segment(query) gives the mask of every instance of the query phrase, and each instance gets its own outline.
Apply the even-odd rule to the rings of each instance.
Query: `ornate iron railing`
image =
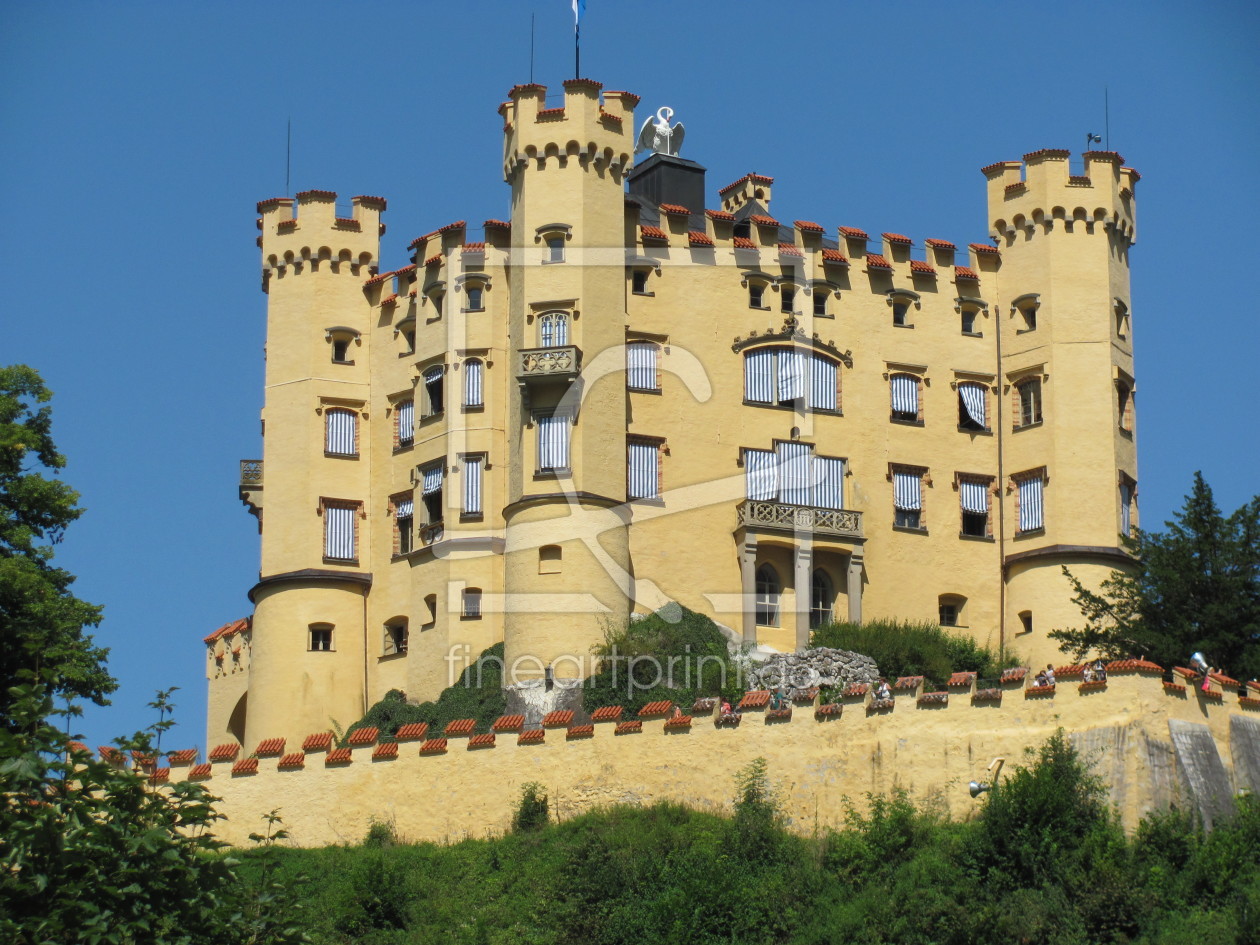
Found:
[[[263,460],[259,459],[240,461],[240,484],[241,488],[250,487],[261,487],[263,483]]]
[[[580,368],[581,351],[576,345],[528,349],[520,351],[517,375],[519,379],[528,381],[543,378],[562,378],[576,376]]]
[[[738,527],[747,527],[794,532],[799,531],[809,531],[821,535],[830,535],[845,538],[863,538],[861,513],[853,510],[843,510],[788,504],[775,501],[746,500],[737,505]]]

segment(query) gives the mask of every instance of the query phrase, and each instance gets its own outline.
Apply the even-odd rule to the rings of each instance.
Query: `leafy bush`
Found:
[[[522,786],[521,798],[513,820],[513,829],[518,832],[526,832],[540,829],[549,823],[549,801],[545,788],[539,782],[528,782]]]

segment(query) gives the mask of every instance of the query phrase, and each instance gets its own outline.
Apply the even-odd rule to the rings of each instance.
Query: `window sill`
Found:
[[[484,412],[485,406],[484,404],[468,404],[462,405],[462,410],[465,412]]]
[[[1118,431],[1120,435],[1128,439],[1132,439],[1134,435],[1132,430],[1122,427],[1117,427]]]
[[[1019,540],[1036,537],[1044,536],[1045,532],[1045,526],[1041,526],[1037,528],[1024,531],[1017,531],[1014,536],[1014,540]]]
[[[759,306],[750,304],[749,308],[756,311],[771,311],[771,306]]]
[[[401,658],[405,658],[407,655],[407,650],[397,652],[384,654],[378,657],[378,663],[395,661]]]
[[[351,460],[358,460],[360,454],[356,453],[345,453],[331,452],[326,450],[324,453],[325,458],[331,458]]]
[[[1014,427],[1012,432],[1018,432],[1042,426],[1044,421],[1039,420],[1032,423],[1022,425],[1018,425]]]
[[[392,553],[391,558],[391,563],[406,560],[414,553],[415,549],[411,549],[404,551],[400,551]]]
[[[572,474],[572,470],[568,467],[563,468],[535,470],[534,479],[539,480],[570,478]]]
[[[980,338],[984,337],[982,332],[970,332],[964,331],[960,333],[966,337]]]
[[[343,559],[324,556],[322,560],[324,564],[338,565],[350,567],[358,567],[359,563],[358,559]]]
[[[663,498],[659,496],[651,497],[641,497],[627,496],[627,502],[635,505],[665,508],[665,502]]]
[[[484,513],[478,512],[474,513],[461,513],[458,520],[462,523],[467,522],[479,522],[484,520]]]
[[[470,621],[483,619],[481,614],[461,614],[459,618],[462,621]]]
[[[971,434],[990,436],[994,433],[990,428],[979,428],[962,425],[957,426],[958,432],[963,432]]]
[[[900,324],[894,323],[892,327],[898,328],[909,329],[913,329],[915,326],[912,324]]]
[[[566,261],[563,259],[543,259],[541,265],[559,265],[564,263]]]
[[[307,652],[310,653],[333,653],[337,651],[333,648],[321,649],[314,649],[308,647]]]
[[[1037,330],[1035,327],[1032,328],[1017,329],[1015,334],[1020,335],[1031,333]]]
[[[916,527],[896,525],[892,526],[894,531],[927,536],[929,533],[927,527]]]
[[[909,426],[924,427],[926,423],[921,419],[917,419],[913,420],[900,418],[894,416],[890,417],[890,422],[896,424]]]
[[[986,543],[994,543],[995,540],[993,536],[982,536],[972,535],[959,532],[959,539],[961,540]]]
[[[439,411],[433,413],[421,416],[419,421],[422,426],[430,422],[440,420],[444,415],[444,411]]]
[[[470,313],[475,313],[484,312],[487,310],[483,307],[478,308],[461,308],[460,312],[465,314]]]
[[[353,366],[356,362],[353,360],[337,360],[333,359],[331,363],[335,365]]]
[[[654,298],[656,293],[649,291],[632,291],[631,295],[635,296],[649,298]]]
[[[415,355],[415,349],[399,352],[398,357],[403,358],[411,357]]]
[[[629,387],[628,385],[627,390],[631,392],[647,394],[660,395],[662,392],[660,388],[651,388]]]
[[[412,449],[414,445],[414,439],[404,442],[400,442],[394,446],[393,453],[396,454]]]

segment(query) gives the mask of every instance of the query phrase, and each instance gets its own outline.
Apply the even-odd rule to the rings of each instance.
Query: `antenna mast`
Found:
[[[286,197],[291,196],[290,183],[291,159],[291,117],[287,120],[286,141],[286,174],[285,193]]]

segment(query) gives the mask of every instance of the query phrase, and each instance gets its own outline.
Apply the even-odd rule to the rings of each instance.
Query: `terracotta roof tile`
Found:
[[[642,722],[638,720],[624,721],[617,724],[614,734],[621,735],[639,733],[642,731]]]
[[[251,757],[237,760],[233,765],[231,772],[232,775],[238,775],[253,774],[257,773],[259,763],[259,759],[255,757]]]
[[[370,195],[357,195],[351,199],[358,201],[364,205],[374,204],[379,205],[378,209],[384,212],[387,208],[387,203],[386,198]]]
[[[476,726],[476,719],[455,719],[446,725],[444,735],[448,737],[455,736],[461,736],[471,734]]]
[[[607,706],[596,709],[591,715],[593,722],[611,721],[615,721],[621,718],[623,711],[623,707],[619,706]]]
[[[1174,666],[1173,668],[1173,672],[1188,680],[1193,681],[1200,678],[1199,673],[1192,669],[1186,667]]]
[[[375,727],[364,727],[355,730],[347,737],[346,741],[347,745],[354,747],[364,746],[374,744],[377,740],[379,733],[379,728]]]
[[[425,267],[441,263],[442,258],[442,253],[437,253],[427,258],[424,262]]]
[[[571,740],[576,739],[593,737],[594,727],[591,723],[586,725],[576,726],[570,727],[567,731],[566,738]]]
[[[842,692],[842,696],[847,697],[858,697],[865,696],[869,690],[869,685],[864,683],[853,683],[846,686]]]
[[[644,705],[637,714],[639,718],[644,718],[663,715],[672,712],[674,708],[674,703],[669,700],[657,700]]]
[[[489,228],[510,228],[511,224],[506,221],[495,219],[488,219],[484,221],[483,226]]]
[[[518,736],[518,744],[522,745],[531,744],[540,744],[545,742],[545,729],[533,729],[520,732]]]
[[[818,233],[825,232],[824,226],[815,222],[804,220],[795,220],[794,224],[799,230]]]
[[[522,714],[504,715],[495,720],[491,727],[493,732],[518,732],[523,727],[526,717]]]
[[[663,203],[659,205],[659,209],[667,214],[674,215],[690,215],[690,210],[686,207],[670,203]]]
[[[482,242],[474,242],[464,243],[462,251],[466,254],[475,254],[484,253],[486,244],[483,240]]]
[[[170,767],[158,767],[153,770],[148,779],[150,783],[167,783],[170,779]]]
[[[716,221],[733,222],[735,218],[733,213],[722,210],[706,210],[705,213],[711,219]]]
[[[465,220],[458,220],[441,227],[435,232],[440,233],[444,233],[463,228],[467,225]]]
[[[847,238],[869,240],[868,234],[862,229],[853,227],[841,226],[837,228],[841,235]]]
[[[1078,689],[1083,692],[1103,690],[1107,688],[1107,681],[1099,678],[1094,680],[1084,681],[1079,685]]]
[[[189,772],[189,780],[203,780],[211,777],[212,768],[211,764],[207,763],[202,763],[192,767]]]
[[[304,752],[296,752],[283,755],[280,759],[277,766],[280,769],[285,769],[300,768],[304,767],[304,762],[305,756]]]
[[[364,286],[371,286],[385,281],[393,276],[393,271],[389,271],[380,273],[368,279],[364,282]]]
[[[788,256],[803,257],[803,251],[793,243],[779,242],[777,246],[778,251],[781,256]]]
[[[283,197],[275,197],[266,199],[256,204],[256,210],[260,215],[264,210],[283,204],[281,203],[291,202],[291,198]]]
[[[1223,701],[1223,694],[1218,690],[1212,690],[1199,690],[1198,694],[1200,698],[1211,701]]]
[[[970,243],[969,248],[978,253],[985,254],[1000,255],[1000,250],[996,247],[988,244],[974,243]]]
[[[642,240],[668,241],[668,238],[664,231],[658,227],[649,225],[642,225],[640,228]]]
[[[955,266],[954,269],[955,278],[959,280],[966,280],[979,281],[979,276],[972,268],[963,266]]]
[[[776,709],[768,709],[765,714],[765,720],[767,723],[777,721],[789,721],[792,717],[793,710],[790,706],[787,706]]]
[[[760,226],[778,226],[779,222],[775,218],[762,214],[751,214],[748,219],[753,223]]]
[[[883,238],[891,243],[908,246],[913,245],[913,241],[907,236],[901,234],[886,232],[881,234]]]
[[[688,232],[688,241],[690,246],[713,246],[714,242],[704,231],[692,230]]]
[[[180,766],[193,763],[197,758],[198,754],[198,750],[194,748],[170,752],[167,756],[168,764]]]
[[[543,727],[558,726],[568,726],[572,721],[574,714],[573,710],[556,710],[546,714],[542,721]]]
[[[1105,669],[1109,673],[1136,671],[1157,672],[1163,672],[1163,667],[1153,662],[1146,660],[1129,659],[1113,661],[1106,664]]]
[[[1218,672],[1209,673],[1211,679],[1228,688],[1238,688],[1242,685],[1238,680]]]
[[[277,227],[278,231],[283,230],[296,229],[298,225],[298,219],[291,219],[278,220]]]
[[[1260,708],[1260,699],[1252,697],[1243,696],[1239,698],[1238,703],[1242,707],[1252,709]]]
[[[426,754],[433,754],[444,753],[447,749],[447,738],[433,738],[427,740],[420,746],[419,753],[423,755]]]
[[[1021,192],[1026,189],[1026,182],[1022,181],[1018,181],[1006,185],[1005,190],[1005,194],[1015,194]]]
[[[424,739],[428,731],[428,723],[424,722],[415,722],[406,724],[400,727],[395,734],[395,740],[400,742],[405,741],[414,741]]]
[[[984,689],[977,689],[972,695],[972,703],[987,702],[1001,702],[1002,698],[1002,690],[997,688],[988,688]]]
[[[755,250],[756,246],[750,238],[735,236],[737,237],[733,237],[733,245],[735,249]]]
[[[868,269],[877,269],[892,270],[891,264],[887,261],[883,255],[877,254],[867,254],[865,258]]]
[[[393,305],[397,303],[398,295],[396,294],[391,294],[381,300],[380,305],[382,308]]]
[[[930,238],[925,240],[926,244],[935,248],[956,251],[956,246],[953,242],[942,239]]]
[[[1028,667],[1014,667],[1003,670],[1000,679],[1002,683],[1020,682],[1025,678],[1028,672]]]
[[[825,248],[822,251],[822,256],[824,263],[836,264],[848,266],[849,262],[846,256],[837,249]]]
[[[798,704],[806,704],[811,703],[818,695],[820,691],[820,687],[815,686],[807,688],[795,690],[791,696],[792,701]]]
[[[1045,148],[1023,154],[1023,160],[1027,161],[1043,157],[1055,157],[1066,158],[1070,157],[1071,151],[1062,149]]]
[[[719,190],[719,194],[724,194],[737,188],[745,182],[762,183],[769,185],[773,184],[774,178],[750,173],[740,178]]]
[[[768,690],[753,690],[745,692],[737,706],[742,709],[749,708],[760,708],[765,707],[769,703],[772,693]]]
[[[225,743],[217,746],[211,750],[208,756],[210,761],[223,761],[235,759],[240,749],[240,745],[236,743]]]
[[[1047,684],[1049,685],[1032,686],[1025,688],[1024,693],[1026,698],[1053,695],[1055,692],[1055,684]]]
[[[1069,175],[1069,184],[1079,186],[1092,186],[1092,181],[1090,177],[1086,175]]]
[[[943,705],[948,705],[949,692],[944,691],[926,692],[919,695],[916,702],[920,706]]]
[[[742,715],[733,711],[728,713],[720,713],[715,720],[715,727],[738,727],[742,719]]]
[[[430,235],[421,236],[413,239],[407,248],[410,250],[416,249],[420,245],[427,241]]]
[[[702,697],[696,699],[693,704],[691,711],[693,715],[698,715],[711,713],[718,705],[718,699],[715,697]]]
[[[912,273],[916,273],[928,275],[936,275],[936,270],[932,265],[927,262],[918,260],[910,260],[910,268]]]
[[[1163,687],[1165,692],[1175,694],[1184,695],[1186,691],[1186,686],[1167,681],[1163,681]]]
[[[90,752],[90,750],[86,744],[81,741],[75,740],[71,740],[68,744],[69,750],[75,752]],[[193,749],[194,755],[195,759],[195,749]]]
[[[398,744],[394,742],[378,744],[375,748],[371,756],[373,760],[389,760],[396,759],[398,754]]]
[[[348,747],[340,747],[332,750],[325,757],[325,762],[326,766],[341,764],[348,764],[352,762],[352,750]]]
[[[271,738],[260,741],[253,753],[258,756],[273,756],[283,754],[285,745],[285,738]]]
[[[302,746],[303,751],[317,751],[321,750],[326,751],[331,748],[333,736],[332,732],[323,732],[310,734],[304,740]]]
[[[156,756],[151,753],[144,753],[133,749],[130,753],[133,765],[139,768],[152,768],[156,760]]]
[[[915,689],[923,683],[924,677],[920,676],[912,676],[898,677],[892,687],[895,690],[902,690],[900,691]]]
[[[468,740],[467,749],[471,750],[483,748],[491,748],[495,746],[496,738],[495,733],[473,734]]]
[[[964,671],[952,673],[948,681],[947,685],[951,687],[969,687],[976,679],[977,673]]]
[[[298,200],[305,198],[314,198],[326,200],[335,200],[337,196],[337,192],[313,189],[299,192],[295,195]]]
[[[663,727],[667,729],[676,728],[690,728],[692,724],[692,716],[688,715],[681,715],[672,717],[666,720]]]
[[[1084,152],[1083,157],[1090,160],[1105,161],[1111,162],[1117,164],[1124,164],[1124,159],[1120,153],[1113,151],[1108,151],[1096,150]]]
[[[248,617],[229,622],[220,627],[202,639],[204,643],[209,644],[217,640],[231,635],[231,634],[251,629],[252,625],[252,617]]]
[[[1253,680],[1248,682],[1248,687],[1256,692],[1260,692],[1260,681]]]
[[[894,710],[896,701],[892,698],[884,699],[873,699],[867,704],[866,709],[868,715],[887,710]]]

